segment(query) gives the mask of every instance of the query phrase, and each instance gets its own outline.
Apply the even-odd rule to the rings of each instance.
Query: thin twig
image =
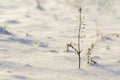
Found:
[[[78,51],[70,42],[69,46],[73,49],[76,51],[74,52],[78,52]]]

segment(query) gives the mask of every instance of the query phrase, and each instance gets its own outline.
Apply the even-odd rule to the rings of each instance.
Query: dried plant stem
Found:
[[[38,0],[36,0],[37,4],[37,8],[40,8],[40,1]]]
[[[78,51],[74,46],[72,46],[71,42],[69,45],[73,50],[74,48],[75,52],[79,52]]]
[[[95,62],[91,57],[92,50],[94,49],[95,43],[90,45],[92,46],[89,48],[88,47],[87,58],[87,64],[96,64],[96,60]]]
[[[90,62],[91,58],[91,51],[90,53],[91,49],[89,47],[87,54],[87,64],[90,64],[91,60]]]
[[[71,44],[67,44],[67,51],[69,51],[69,47],[71,47],[74,51],[75,49],[75,53],[77,53],[79,61],[78,65],[80,70],[81,66],[81,51],[82,53],[81,46],[81,34],[82,30],[81,32],[82,26],[82,14],[81,16],[82,12],[82,8],[80,6],[79,13],[80,13],[79,18],[79,26],[78,30],[77,43],[77,48],[76,48],[70,43]]]
[[[80,35],[82,23],[81,12],[82,14],[82,9],[81,6],[79,10],[80,14],[79,18],[80,20],[79,26],[78,39],[78,52],[77,52],[79,59],[79,70],[81,66],[80,67],[81,63],[81,57],[80,52],[81,54],[81,48],[80,43],[81,45],[80,40],[81,42],[80,38],[81,39],[80,37],[81,33]]]

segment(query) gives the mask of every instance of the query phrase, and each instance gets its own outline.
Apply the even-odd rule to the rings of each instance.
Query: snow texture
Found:
[[[120,80],[120,9],[120,0],[39,0],[40,6],[37,5],[36,0],[0,0],[0,80]],[[81,69],[78,69],[78,57],[71,48],[70,52],[66,52],[66,44],[71,42],[77,48],[77,27],[75,27],[79,25],[79,17],[78,19],[79,14],[78,9],[81,4],[83,10],[82,14],[84,17],[85,29],[82,34],[87,36],[83,40],[82,47],[83,53],[81,54],[82,60]],[[86,53],[88,48],[90,48],[90,45],[96,42],[95,47],[92,51],[92,59],[98,63],[89,65],[87,64],[87,60]],[[97,36],[99,32],[100,36]]]

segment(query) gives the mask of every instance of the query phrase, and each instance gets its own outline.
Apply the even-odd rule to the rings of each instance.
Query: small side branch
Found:
[[[95,44],[92,44],[90,48],[88,48],[87,57],[87,64],[96,64],[96,60],[95,62],[91,57],[92,50],[94,49]]]
[[[74,50],[75,50],[76,53],[78,53],[78,50],[70,43],[71,44],[67,44],[67,51],[69,51],[69,47],[70,47]]]

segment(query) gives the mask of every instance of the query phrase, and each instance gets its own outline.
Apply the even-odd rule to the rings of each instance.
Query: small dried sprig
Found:
[[[98,26],[98,21],[96,19],[95,21],[96,33],[96,40],[99,40],[103,35],[103,34],[100,30]]]
[[[96,64],[96,61],[93,60],[91,56],[92,51],[94,48],[95,44],[91,44],[91,46],[92,47],[88,48],[87,55],[87,64]]]
[[[78,51],[70,42],[69,47],[70,47],[74,50],[76,51],[74,52],[78,52]]]
[[[72,43],[68,44],[67,45],[67,52],[69,52],[69,47],[71,47],[75,52],[75,54],[80,52],[76,49],[78,48],[75,48],[72,44]]]
[[[77,39],[77,48],[76,48],[70,43],[71,44],[67,44],[67,51],[69,51],[69,47],[71,47],[75,52],[76,53],[77,53],[79,61],[79,70],[81,66],[81,54],[82,52],[81,47],[81,43],[84,41],[80,39],[82,39],[82,37],[80,36],[86,37],[82,35],[82,32],[85,32],[83,30],[86,28],[82,26],[85,25],[83,23],[82,12],[82,8],[80,6],[79,11],[80,15],[79,16],[79,21],[78,30],[77,34],[78,32]]]
[[[44,10],[42,6],[41,5],[40,1],[38,0],[36,0],[37,6],[38,9],[43,10]]]
[[[41,7],[40,2],[39,0],[36,0],[37,6],[37,8],[40,8]]]

